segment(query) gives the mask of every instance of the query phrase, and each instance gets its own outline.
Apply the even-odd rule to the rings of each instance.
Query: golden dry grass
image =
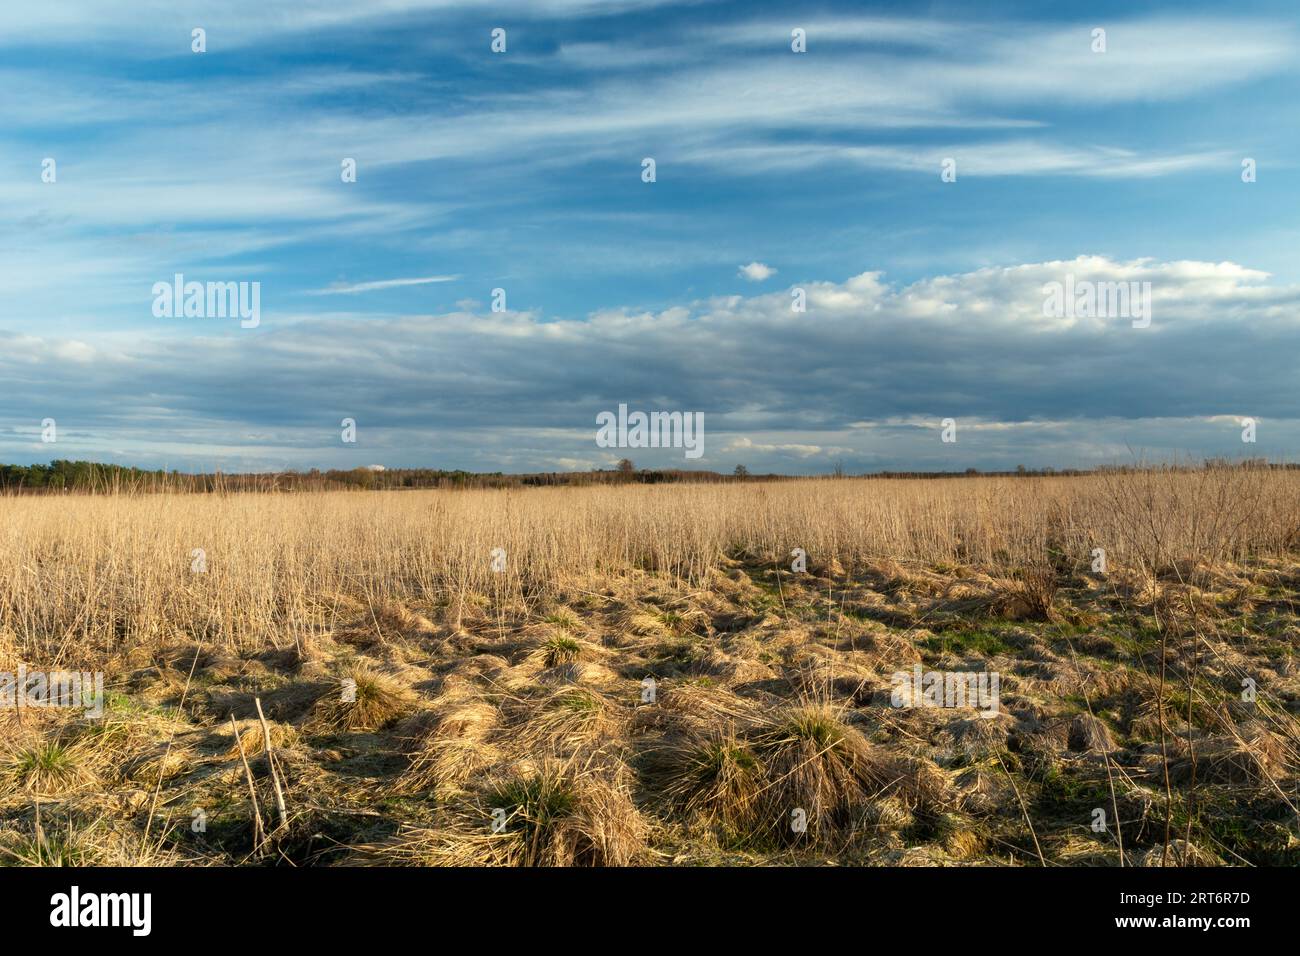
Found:
[[[38,840],[4,851],[21,863],[55,850],[36,829],[36,803],[57,798],[68,858],[110,861],[594,865],[665,862],[1062,863],[1296,862],[1300,683],[1300,473],[1223,467],[1060,478],[850,479],[731,484],[406,492],[0,498],[0,668],[105,670],[110,712],[98,721],[73,711],[0,713],[0,820]],[[917,665],[949,672],[1000,671],[1002,712],[988,721],[974,711],[891,707],[890,675]],[[270,839],[254,843],[249,775]],[[1097,806],[1119,824],[1100,836],[1088,828]],[[268,760],[255,700],[264,708],[275,754]],[[789,552],[807,551],[808,573],[792,573]],[[277,786],[289,808],[286,827],[276,827]],[[1092,572],[1093,549],[1106,549],[1107,573]],[[506,550],[505,571],[492,570],[494,548]]]
[[[831,560],[850,571],[887,562],[908,566],[1029,567],[1058,556],[1083,569],[1093,547],[1105,547],[1111,567],[1212,563],[1258,553],[1279,553],[1300,540],[1300,473],[1220,469],[1068,478],[909,480],[861,479],[742,484],[277,495],[7,498],[0,501],[0,628],[28,652],[49,658],[71,642],[79,658],[181,633],[237,647],[296,646],[313,635],[370,622],[375,641],[428,627],[410,608],[433,604],[447,610],[457,624],[476,612],[473,597],[515,597],[555,590],[564,580],[639,567],[702,583],[724,555],[742,554],[786,567],[792,547],[805,548],[813,572]],[[490,554],[498,546],[507,552],[506,571],[493,573]],[[195,549],[205,552],[207,573],[192,573]]]

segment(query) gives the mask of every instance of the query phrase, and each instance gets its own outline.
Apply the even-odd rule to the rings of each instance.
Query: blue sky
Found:
[[[469,4],[430,0],[103,4],[76,0],[0,10],[0,461],[34,462],[59,457],[192,469],[258,470],[379,464],[517,471],[607,467],[624,452],[595,446],[595,415],[618,407],[703,412],[706,454],[690,466],[779,472],[1074,465],[1191,455],[1292,457],[1300,432],[1300,191],[1297,186],[1300,21],[1293,4],[808,4],[553,0]],[[193,281],[260,282],[261,321],[154,317],[152,286],[180,272]],[[1042,315],[1045,283],[1078,280],[1151,282],[1152,323]],[[681,450],[634,450],[638,465],[686,465]],[[358,442],[340,441],[342,418],[357,420]],[[1257,420],[1256,443],[1241,442],[1241,418]],[[43,419],[57,420],[58,442],[41,442]],[[958,422],[956,443],[939,440],[945,417]],[[506,29],[506,53],[491,52],[491,30]],[[792,29],[806,30],[807,53],[791,52]],[[791,311],[791,289],[806,290],[807,312]],[[343,159],[356,159],[357,182],[341,182]],[[191,52],[193,28],[206,30],[206,53]],[[494,288],[506,290],[506,312],[490,311]],[[655,158],[657,181],[642,182],[643,158]],[[941,181],[943,159],[956,160],[956,182]],[[1245,157],[1256,160],[1257,181],[1241,181]],[[55,159],[56,181],[42,182],[43,159]],[[1106,30],[1106,52],[1094,52],[1093,29]]]

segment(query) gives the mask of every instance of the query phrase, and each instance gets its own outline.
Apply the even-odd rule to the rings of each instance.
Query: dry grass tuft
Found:
[[[1103,753],[1115,750],[1116,746],[1105,723],[1094,715],[1088,714],[1080,714],[1075,716],[1069,727],[1067,744],[1072,751]]]
[[[334,686],[318,699],[303,729],[308,734],[373,731],[386,727],[411,711],[416,697],[409,688],[365,662],[355,661],[344,665]],[[355,694],[355,700],[346,699],[353,690]]]
[[[1295,753],[1279,735],[1257,724],[1248,724],[1238,733],[1196,741],[1183,755],[1171,761],[1169,771],[1172,778],[1179,783],[1201,782],[1253,788],[1260,788],[1296,769]]]
[[[412,757],[409,767],[392,784],[395,794],[413,794],[431,792],[441,800],[462,791],[467,781],[475,774],[490,766],[499,757],[496,748],[482,742],[463,738],[450,737],[428,739]]]
[[[546,639],[540,649],[540,655],[543,667],[552,668],[575,663],[581,659],[584,648],[582,642],[565,634],[556,634]]]
[[[518,709],[530,715],[511,734],[513,744],[527,752],[568,754],[593,742],[619,739],[624,721],[623,715],[600,694],[592,690],[578,687],[565,687],[538,701],[525,701]]]
[[[217,759],[224,761],[238,758],[242,745],[242,751],[247,758],[251,759],[265,750],[265,735],[261,723],[256,720],[239,721],[239,744],[232,742],[228,749],[219,754]],[[272,746],[276,748],[293,746],[298,740],[298,732],[290,725],[274,721],[267,721],[271,734]]]
[[[486,740],[500,721],[500,714],[496,707],[483,700],[473,700],[455,705],[437,719],[432,729],[415,741],[409,765],[393,785],[396,793],[411,794],[430,791],[443,799],[460,791],[471,776],[491,765],[499,754]]]
[[[798,839],[798,834],[788,825],[794,811],[803,811],[809,836],[819,841],[829,838],[833,825],[843,827],[850,811],[861,808],[867,801],[895,783],[887,760],[857,730],[843,722],[843,711],[827,704],[808,703],[784,709],[769,718],[749,738],[766,771],[767,782],[762,795],[767,826],[783,839]]]
[[[45,814],[39,822],[32,813],[16,826],[0,830],[0,865],[51,867],[138,866],[174,866],[180,861],[176,852],[153,845],[142,845],[136,835],[113,826],[104,818],[84,819],[70,811],[55,815]]]
[[[695,734],[662,747],[651,754],[647,773],[656,784],[660,793],[684,815],[698,817],[721,826],[727,834],[739,838],[754,829],[759,810],[759,801],[766,785],[765,771],[753,750],[737,738],[733,727],[707,733]]]
[[[409,829],[388,842],[358,847],[359,863],[403,863],[419,865],[622,866],[634,864],[645,854],[648,828],[616,773],[547,759],[534,766],[525,765],[487,783],[476,800],[459,808],[450,826]]]
[[[1030,620],[1051,621],[1056,619],[1055,600],[1058,589],[1058,581],[1053,569],[1046,567],[1034,567],[1022,571],[1018,576],[1018,585],[1014,597],[1019,616]]]
[[[59,735],[7,742],[0,758],[0,785],[4,792],[46,797],[61,797],[95,786],[100,780],[94,750],[86,740],[71,740]]]

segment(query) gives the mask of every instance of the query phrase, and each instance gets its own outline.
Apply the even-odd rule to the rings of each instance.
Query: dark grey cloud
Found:
[[[264,315],[257,330],[219,319],[159,320],[159,335],[74,340],[10,333],[3,336],[0,377],[9,386],[0,451],[55,457],[31,443],[42,418],[54,417],[81,449],[131,448],[188,460],[240,455],[265,466],[336,464],[343,453],[386,458],[384,463],[525,469],[587,466],[612,457],[594,446],[595,415],[618,407],[704,412],[707,466],[744,461],[788,471],[825,470],[836,459],[883,467],[992,465],[1013,458],[1063,466],[1104,458],[1133,445],[1206,454],[1232,450],[1237,415],[1261,420],[1260,452],[1282,457],[1300,411],[1300,288],[1270,284],[1265,275],[1232,264],[1128,262],[1093,257],[935,277],[897,288],[871,272],[840,282],[806,282],[807,312],[793,312],[791,290],[706,300],[651,313],[605,311],[577,319],[551,319],[531,313],[458,312],[436,316],[328,315],[317,317]],[[1150,282],[1152,293],[1151,327],[1134,329],[1131,318],[1058,318],[1043,315],[1044,287],[1069,275],[1080,281]],[[347,416],[360,423],[365,449],[338,447],[338,423]],[[938,421],[958,419],[965,445],[937,447]],[[646,453],[642,458],[667,463],[674,455]]]

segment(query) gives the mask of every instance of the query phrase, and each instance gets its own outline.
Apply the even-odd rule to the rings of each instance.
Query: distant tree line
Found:
[[[611,469],[580,472],[552,472],[521,474],[480,473],[457,470],[411,468],[287,471],[268,473],[223,473],[191,474],[178,471],[153,470],[85,461],[55,460],[47,465],[0,465],[0,493],[121,492],[144,493],[171,491],[218,493],[252,491],[268,492],[318,490],[393,490],[435,488],[492,488],[679,483],[744,483],[789,480],[807,476],[753,475],[741,464],[730,474],[701,470],[667,469],[638,469],[626,458]],[[1138,471],[1151,469],[1186,470],[1197,466],[1191,465],[1102,465],[1092,470],[1018,467],[1015,471],[981,471],[971,467],[962,472],[882,471],[868,477],[901,479],[988,476],[1050,477]],[[1296,469],[1298,464],[1275,464],[1259,458],[1238,460],[1214,458],[1203,461],[1205,468]],[[845,477],[839,466],[834,473],[823,478]]]
[[[160,483],[169,479],[168,473],[160,470],[155,471],[83,461],[55,460],[49,464],[17,465],[0,464],[0,487],[9,490],[25,489],[32,490],[105,490],[126,485],[141,485],[147,483]]]
[[[428,468],[394,469],[359,468],[258,473],[221,473],[193,474],[177,471],[153,470],[84,461],[56,460],[47,465],[0,465],[0,493],[115,492],[149,493],[166,491],[220,493],[250,491],[357,490],[394,490],[432,488],[496,488],[637,483],[714,482],[734,480],[729,476],[709,471],[667,470],[636,470],[629,460],[610,470],[521,474],[485,473]],[[775,480],[780,476],[770,475],[753,480]]]

